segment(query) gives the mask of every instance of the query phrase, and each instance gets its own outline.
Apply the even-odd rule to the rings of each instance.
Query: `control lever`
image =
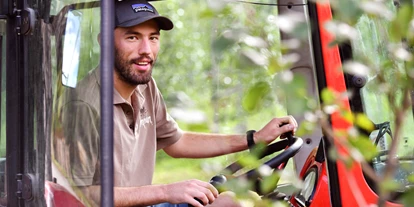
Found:
[[[210,183],[211,184],[218,189],[220,186],[221,185],[227,182],[227,178],[226,176],[221,174],[222,175],[217,175],[215,176],[209,181]]]

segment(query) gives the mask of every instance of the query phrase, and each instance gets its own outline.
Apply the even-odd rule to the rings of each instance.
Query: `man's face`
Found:
[[[153,20],[151,20],[132,27],[119,27],[114,30],[115,48],[115,71],[120,79],[126,83],[132,85],[147,84],[151,79],[151,75],[153,66],[155,63],[159,49],[159,40],[160,34],[157,23]]]

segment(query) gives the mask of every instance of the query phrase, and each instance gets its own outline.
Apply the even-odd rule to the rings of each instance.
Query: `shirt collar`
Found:
[[[142,85],[139,85],[135,88],[133,94],[132,92],[132,96],[136,96],[141,97],[137,100],[143,101],[141,99],[143,95],[142,94],[146,89],[149,86],[146,84]],[[116,104],[127,103],[127,101],[122,97],[118,91],[114,88],[113,99],[114,97],[114,105]]]

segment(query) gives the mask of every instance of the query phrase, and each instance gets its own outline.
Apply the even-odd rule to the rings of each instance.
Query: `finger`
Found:
[[[204,205],[202,204],[193,197],[191,197],[187,199],[186,203],[190,204],[190,206],[197,207],[203,207]]]
[[[214,197],[215,198],[217,198],[219,196],[219,192],[218,191],[212,184],[208,183],[206,184],[208,184],[208,188]]]
[[[204,193],[199,191],[196,196],[193,197],[194,201],[195,199],[196,201],[204,206],[210,203],[209,199],[208,198]]]
[[[216,197],[213,193],[213,192],[208,189],[205,193],[206,196],[208,200],[208,203],[205,204],[209,204],[213,203],[216,198]]]
[[[288,132],[292,132],[292,134],[295,128],[294,125],[290,124],[285,124],[287,125],[284,125],[281,127],[280,128],[282,132],[282,136],[283,134],[286,138],[286,134],[284,133]]]
[[[289,115],[290,118],[292,123],[293,123],[295,127],[298,127],[298,124],[295,118],[291,115]]]
[[[289,116],[284,116],[282,117],[276,118],[277,122],[278,122],[279,126],[280,127],[284,125],[292,123],[291,122],[291,117]]]
[[[203,186],[199,186],[201,187],[198,189],[200,193],[203,193],[200,195],[196,197],[199,198],[202,202],[205,205],[210,204],[214,201],[216,197],[211,190],[211,188],[207,188]],[[208,185],[207,187],[209,187]]]
[[[291,122],[294,126],[293,135],[295,133],[298,127],[298,124],[295,118],[291,115],[289,115],[289,116],[291,120]]]
[[[207,182],[199,181],[197,184],[207,189],[212,193],[215,198],[217,198],[219,194],[218,190],[211,184]]]
[[[199,199],[195,197],[194,199],[198,202],[204,206],[205,205],[204,202]]]

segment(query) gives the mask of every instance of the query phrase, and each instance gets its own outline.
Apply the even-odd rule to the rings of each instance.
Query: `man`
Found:
[[[193,133],[181,131],[174,120],[168,114],[162,97],[151,75],[160,47],[160,30],[169,30],[173,29],[173,23],[167,18],[159,15],[155,8],[144,0],[127,0],[115,2],[115,19],[116,27],[114,31],[115,47],[114,89],[114,160],[115,206],[148,206],[162,203],[181,204],[190,204],[196,207],[212,204],[219,196],[217,190],[209,183],[197,180],[191,180],[162,185],[151,185],[155,162],[156,151],[162,149],[170,156],[178,158],[207,158],[241,151],[248,148],[248,143],[246,135],[228,135]],[[63,109],[63,119],[67,144],[70,150],[70,163],[71,167],[67,172],[69,177],[90,197],[95,198],[99,196],[98,190],[99,183],[99,97],[99,69],[92,72],[79,83],[76,89],[69,91],[70,97]],[[250,135],[249,143],[258,142],[270,143],[282,134],[296,129],[298,123],[290,116],[272,119],[264,128]]]

